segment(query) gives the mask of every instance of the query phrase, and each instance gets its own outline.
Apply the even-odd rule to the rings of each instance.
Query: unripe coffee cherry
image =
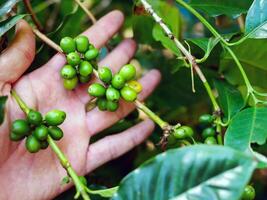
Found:
[[[58,110],[53,110],[49,112],[45,115],[45,120],[48,125],[51,126],[57,126],[63,123],[66,118],[66,113],[64,111]]]
[[[129,81],[135,78],[136,74],[136,70],[134,66],[130,64],[128,64],[124,66],[120,69],[119,74],[123,77],[125,81]]]
[[[41,145],[37,138],[36,138],[32,135],[31,135],[27,137],[25,145],[27,150],[31,153],[35,153],[39,151],[41,149]]]
[[[76,69],[70,65],[66,65],[62,68],[60,73],[62,78],[65,79],[71,79],[75,77],[76,75]]]
[[[123,87],[121,91],[121,95],[125,101],[132,102],[136,100],[137,98],[137,93],[131,88],[127,86],[126,86],[124,87]]]
[[[60,42],[60,46],[64,53],[70,53],[75,51],[75,42],[72,38],[68,37],[63,37],[65,38],[62,38]]]
[[[112,71],[107,67],[103,67],[98,69],[98,74],[99,78],[102,82],[106,83],[106,84],[111,82],[112,78]]]
[[[75,78],[69,79],[65,79],[63,80],[63,84],[64,88],[68,90],[72,90],[75,89],[78,84],[78,80],[79,81],[77,76],[73,77]]]
[[[81,35],[75,38],[76,47],[76,50],[81,53],[84,53],[88,50],[89,46],[89,41],[87,37],[82,35]]]
[[[93,96],[94,97],[101,97],[105,96],[106,90],[106,88],[102,85],[98,83],[96,83],[92,84],[90,87],[89,85],[88,91],[89,95]]]
[[[76,52],[72,52],[67,55],[67,60],[68,64],[72,66],[76,66],[79,65],[81,59],[80,58],[79,54]]]
[[[81,76],[87,77],[92,74],[93,70],[93,66],[87,61],[82,61],[79,66],[79,72]]]

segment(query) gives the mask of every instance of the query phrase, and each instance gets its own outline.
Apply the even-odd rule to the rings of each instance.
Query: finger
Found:
[[[92,44],[97,48],[100,48],[105,45],[108,41],[108,40],[112,38],[114,34],[116,34],[122,25],[124,20],[124,18],[123,14],[119,11],[112,11],[103,17],[95,24],[90,28],[83,33],[81,34],[87,36]],[[65,55],[58,53],[43,67],[40,73],[41,73],[47,70],[47,68],[59,71],[61,68],[65,63],[66,62]]]
[[[0,59],[0,81],[12,83],[16,81],[26,70],[29,67],[33,60],[35,55],[35,37],[30,26],[26,21],[22,20],[20,20],[18,24],[16,26],[16,33],[15,37],[8,48],[1,54]]]
[[[129,39],[127,39],[122,42],[110,53],[99,63],[99,67],[107,66],[108,67],[113,71],[113,73],[117,72],[121,66],[127,64],[134,55],[136,50],[136,44],[133,40]],[[85,104],[89,102],[90,99],[93,99],[88,95],[87,91],[88,85],[89,85],[96,80],[92,80],[89,84],[85,84],[80,86],[76,89],[77,94],[82,102]]]
[[[118,157],[125,153],[142,142],[151,134],[154,128],[154,123],[150,120],[146,120],[123,132],[119,134],[106,137],[89,146],[89,150],[87,156],[87,172],[89,172],[100,166],[105,163]]]
[[[99,132],[109,127],[116,122],[121,119],[128,115],[135,107],[134,103],[126,103],[125,101],[121,101],[119,109],[115,112],[107,112],[99,111],[97,107],[93,110],[87,113],[87,124],[89,132],[90,135],[94,135]],[[152,70],[141,79],[140,82],[143,86],[143,90],[140,94],[138,98],[139,100],[143,100],[151,94],[158,84],[161,76],[158,70]]]

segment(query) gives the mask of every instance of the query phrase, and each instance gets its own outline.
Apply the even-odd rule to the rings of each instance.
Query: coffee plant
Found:
[[[59,199],[76,199],[151,200],[243,200],[266,199],[266,178],[267,160],[266,156],[267,120],[267,89],[266,85],[267,67],[265,60],[267,53],[267,0],[223,0],[219,1],[211,0],[136,0],[132,1],[86,0],[52,1],[9,0],[0,2],[0,90],[0,148],[8,146],[8,153],[13,146],[20,152],[26,149],[27,154],[12,160],[15,168],[24,157],[31,157],[32,163],[40,162],[38,173],[30,174],[41,183],[38,189],[39,197],[20,195],[19,199],[45,199],[49,197]],[[45,66],[57,67],[49,76],[54,76],[67,99],[86,100],[83,106],[89,116],[96,119],[88,126],[93,127],[106,122],[105,118],[121,120],[114,125],[105,123],[106,130],[101,129],[101,136],[93,137],[93,141],[100,142],[111,137],[115,133],[124,131],[131,127],[135,135],[146,134],[141,129],[137,129],[135,125],[142,120],[150,119],[158,126],[146,142],[124,156],[88,174],[92,169],[85,171],[80,170],[68,159],[69,151],[75,152],[75,159],[79,158],[79,152],[74,145],[81,145],[81,141],[68,145],[79,133],[82,129],[76,109],[76,102],[65,101],[76,113],[76,117],[61,108],[60,102],[66,98],[59,95],[51,108],[49,93],[43,102],[50,110],[43,108],[36,99],[29,99],[15,82],[21,77],[13,78],[17,72],[15,66],[10,66],[14,71],[8,72],[5,59],[6,53],[16,42],[16,35],[22,18],[31,25],[31,30],[39,41],[35,59],[25,74],[36,73],[36,65],[44,64],[55,52],[64,61],[59,67],[51,60]],[[116,64],[118,70],[106,63],[102,64],[103,58],[114,56],[120,42],[127,37],[134,37],[139,47],[133,60],[131,54],[123,64]],[[109,11],[119,7],[125,14],[125,24],[120,32],[111,30],[96,20]],[[147,86],[153,82],[152,75],[145,85],[141,77],[151,68],[156,68],[162,73],[162,81],[152,96],[144,101],[144,94],[150,93]],[[56,164],[65,170],[65,176],[60,172],[61,186],[57,186],[44,176],[51,172],[45,168],[44,158],[56,159]],[[5,166],[9,159],[5,157],[7,152],[3,150],[3,157],[0,161],[0,176],[14,171],[10,165]],[[18,184],[30,185],[17,174],[12,173],[9,185],[16,188]],[[101,159],[106,160],[102,146],[97,156],[89,160],[98,167],[103,164]],[[0,181],[0,199],[12,199],[10,191],[6,192],[6,185]],[[48,82],[44,82],[42,78],[47,73],[39,73],[38,78],[42,83],[38,89],[43,92],[42,85],[48,85],[50,91],[54,90]],[[85,30],[90,22],[93,29],[97,30],[98,35],[90,36]],[[111,35],[111,41],[102,45],[95,45],[106,35]],[[124,137],[121,137],[114,148],[125,149]],[[74,122],[76,131],[70,134],[65,127],[69,127]],[[50,184],[56,188],[50,192],[40,187]],[[55,197],[73,184],[76,192],[70,190],[59,196]],[[112,159],[119,157],[119,153],[110,152]],[[125,105],[136,109],[130,114]],[[34,93],[32,83],[26,87]],[[17,107],[21,110],[11,113],[12,108]],[[12,65],[16,54],[8,61]],[[140,141],[132,141],[131,147],[136,145]],[[112,146],[113,139],[104,144]],[[67,149],[60,144],[64,142],[68,144]],[[30,173],[33,167],[25,166]],[[12,116],[12,121],[8,120],[8,115]],[[14,34],[13,28],[18,25]],[[114,19],[108,23],[116,23]]]

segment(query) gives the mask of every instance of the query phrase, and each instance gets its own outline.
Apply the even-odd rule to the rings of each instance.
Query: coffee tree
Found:
[[[264,173],[267,167],[267,159],[264,154],[266,145],[267,108],[266,67],[266,44],[267,2],[263,0],[231,1],[195,0],[185,1],[181,0],[165,1],[141,0],[108,2],[104,5],[102,1],[71,1],[54,2],[57,6],[57,11],[66,7],[57,25],[45,26],[44,14],[49,8],[48,3],[39,1],[35,3],[29,1],[9,0],[2,3],[0,8],[1,20],[0,28],[1,50],[5,49],[12,34],[12,29],[20,19],[25,18],[31,23],[33,31],[40,40],[40,45],[37,54],[41,61],[45,61],[45,55],[51,55],[50,51],[54,50],[66,57],[66,64],[58,71],[63,87],[71,93],[78,87],[87,84],[85,90],[92,99],[87,103],[86,110],[96,107],[102,112],[111,112],[115,115],[123,101],[134,105],[138,109],[112,128],[116,131],[122,124],[124,129],[132,125],[140,119],[149,118],[159,127],[146,145],[154,150],[153,157],[147,150],[138,155],[139,163],[146,160],[141,154],[149,153],[149,159],[132,171],[116,187],[92,189],[91,180],[77,174],[56,141],[64,140],[64,133],[60,126],[68,116],[68,113],[55,107],[51,111],[44,113],[29,107],[13,88],[10,96],[0,96],[0,124],[5,121],[6,102],[12,97],[26,116],[12,122],[9,135],[9,139],[15,142],[25,142],[25,147],[30,154],[51,148],[66,172],[66,177],[62,177],[62,184],[73,183],[76,189],[75,198],[82,198],[86,200],[97,197],[118,200],[142,199],[175,200],[216,200],[242,200],[265,199],[258,190],[263,182],[251,176]],[[77,19],[82,23],[82,18],[76,16],[82,16],[93,23],[97,21],[91,10],[95,11],[109,9],[120,4],[126,11],[133,10],[126,18],[128,22],[124,32],[115,36],[111,43],[100,49],[96,48],[85,35],[78,33],[81,31]],[[129,32],[133,35],[139,45],[135,60],[121,67],[117,73],[113,73],[109,66],[99,66],[98,61]],[[150,66],[159,68],[163,75],[163,81],[153,96],[146,103],[138,99],[143,87],[137,78]],[[73,28],[67,30],[68,25]],[[113,132],[108,130],[105,134]],[[58,19],[52,18],[52,22]]]

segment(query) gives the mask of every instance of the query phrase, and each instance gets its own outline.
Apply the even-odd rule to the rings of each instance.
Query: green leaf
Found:
[[[164,47],[170,50],[177,56],[181,56],[181,52],[179,50],[176,46],[174,42],[166,36],[166,34],[162,31],[161,27],[157,24],[156,24],[153,29],[153,36],[157,42],[158,41],[161,42]]]
[[[179,38],[180,31],[181,27],[181,16],[179,12],[179,10],[165,2],[161,1],[151,1],[154,10],[156,10],[157,14],[163,19],[164,23],[168,25],[169,29],[171,30],[175,37]],[[180,50],[176,47],[175,43],[164,33],[161,27],[157,24],[155,24],[153,28],[153,34],[152,34],[155,40],[161,42],[164,47],[170,50],[177,56],[181,56]]]
[[[207,60],[210,54],[214,48],[219,42],[220,40],[217,38],[196,38],[192,39],[189,39],[187,40],[193,43],[202,49],[205,53],[204,57],[200,59],[198,59],[198,63],[199,62],[201,63]]]
[[[228,123],[232,117],[242,109],[245,105],[244,99],[243,98],[240,92],[234,87],[227,83],[222,81],[216,80],[214,83],[219,95],[219,99],[220,105]]]
[[[8,97],[6,96],[1,96],[0,99],[0,125],[3,123],[5,114],[5,104],[7,100]]]
[[[252,5],[248,12],[246,19],[246,25],[245,32],[247,36],[247,37],[254,38],[267,38],[267,11],[266,13],[267,7],[267,1],[265,0],[255,0]]]
[[[263,108],[251,107],[253,108],[248,108],[242,111],[235,116],[232,120],[226,132],[225,139],[225,145],[242,151],[245,151],[250,149],[250,144],[252,143],[256,143],[260,145],[262,145],[266,142],[267,134],[267,108]]]
[[[0,16],[3,16],[10,12],[13,7],[20,1],[22,0],[7,0],[6,2],[1,4],[0,7]]]
[[[87,191],[91,194],[96,194],[101,196],[102,197],[108,198],[111,197],[117,192],[118,188],[119,187],[114,187],[112,188],[100,190],[89,190]]]
[[[252,84],[252,85],[257,86],[263,88],[267,88],[266,82],[267,72],[267,64],[266,60],[267,52],[267,40],[259,39],[248,39],[241,44],[236,46],[231,47],[231,48],[243,66],[248,77]],[[239,70],[232,58],[228,52],[221,56],[222,57],[220,66],[220,70],[224,75],[228,82],[234,85],[243,85],[244,83]]]
[[[243,189],[249,180],[257,164],[251,157],[246,155],[242,152],[238,152],[233,149],[221,146],[194,145],[194,146],[171,150],[161,154],[150,160],[124,178],[120,184],[118,192],[113,196],[112,200],[146,200],[150,199],[157,200],[167,200],[171,199],[180,200],[239,200],[242,194]]]
[[[224,15],[233,16],[233,17],[239,15],[243,13],[246,13],[253,1],[254,0],[242,0],[238,1],[228,0],[191,0],[190,3],[190,5],[196,9],[198,9],[212,16]]]
[[[8,19],[1,22],[0,23],[0,37],[4,34],[14,26],[15,26],[17,22],[25,16],[25,15],[20,14],[22,15],[16,15],[12,17],[8,18]]]

